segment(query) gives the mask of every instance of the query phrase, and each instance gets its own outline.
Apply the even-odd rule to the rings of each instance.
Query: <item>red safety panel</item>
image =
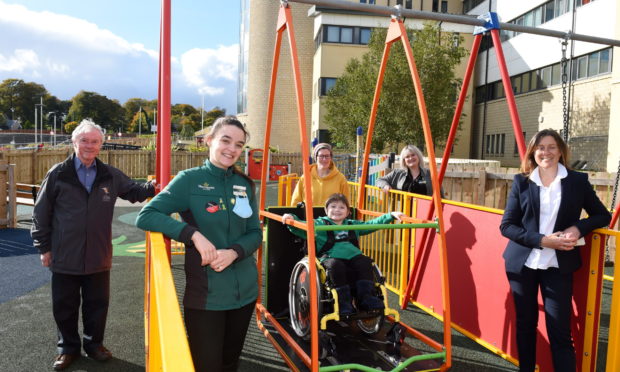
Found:
[[[503,215],[457,206],[444,205],[444,215],[449,273],[452,322],[476,337],[502,350],[509,355],[517,358],[514,306],[504,268],[503,252],[507,242],[498,229]],[[412,299],[442,315],[443,309],[442,305],[439,256],[434,229],[430,240],[431,248],[423,250],[416,246],[416,260],[420,260],[421,268],[417,272],[423,274],[416,279]],[[575,275],[574,286],[574,316],[573,328],[578,366],[581,366],[585,320],[591,235],[585,246],[581,247],[583,266]],[[539,333],[537,358],[542,371],[553,371],[542,306],[542,299],[540,299]],[[418,200],[417,218],[425,218],[430,204],[428,200]],[[421,242],[422,231],[416,232],[417,244]]]

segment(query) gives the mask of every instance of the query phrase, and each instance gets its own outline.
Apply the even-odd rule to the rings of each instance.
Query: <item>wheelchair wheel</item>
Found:
[[[304,256],[295,266],[292,272],[289,285],[289,304],[291,325],[296,334],[300,337],[305,337],[309,334],[310,330],[310,274],[308,258]],[[319,293],[319,298],[317,299],[318,307],[318,315],[320,319],[322,312],[322,304],[320,300],[320,292],[321,290],[319,277],[317,274],[316,279],[317,293]]]

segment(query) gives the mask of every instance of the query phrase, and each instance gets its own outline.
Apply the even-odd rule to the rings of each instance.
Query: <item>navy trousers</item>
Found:
[[[80,304],[82,302],[83,340],[83,349],[87,354],[102,345],[107,317],[110,293],[110,271],[86,275],[72,275],[56,273],[52,273],[52,293],[53,313],[58,331],[58,354],[79,354],[82,345],[78,330],[78,323]]]
[[[344,259],[328,258],[322,262],[323,266],[327,269],[328,275],[331,282],[334,287],[339,287],[351,284],[361,280],[368,280],[374,282],[373,267],[373,260],[362,254],[361,254],[348,260]]]
[[[517,319],[516,324],[517,343],[519,358],[519,371],[524,372],[534,372],[536,362],[536,346],[538,315],[538,293],[539,287],[543,298],[547,332],[550,342],[554,370],[558,372],[576,372],[576,360],[575,351],[571,334],[571,322],[573,273],[561,273],[556,267],[544,270],[534,270],[524,266],[520,273],[507,273],[515,305]]]

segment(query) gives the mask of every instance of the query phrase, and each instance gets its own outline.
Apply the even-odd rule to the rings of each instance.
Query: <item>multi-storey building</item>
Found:
[[[613,60],[614,49],[607,45],[579,42],[569,43],[565,53],[567,58],[567,90],[562,89],[562,55],[561,40],[549,37],[502,31],[502,44],[526,140],[541,128],[563,129],[564,95],[570,116],[569,136],[574,165],[588,169],[617,170],[620,146],[614,146],[613,140],[620,138],[620,62]],[[325,140],[329,129],[322,119],[324,114],[323,97],[343,71],[350,58],[358,58],[367,51],[367,44],[371,29],[388,26],[389,18],[371,14],[292,3],[301,72],[309,139]],[[387,6],[400,4],[407,9],[475,15],[493,11],[499,15],[500,21],[602,37],[620,39],[620,9],[614,0],[447,0],[359,0],[359,2]],[[458,138],[452,157],[498,160],[505,166],[518,166],[519,159],[494,49],[486,39],[479,55]],[[250,127],[253,146],[260,146],[263,140],[269,82],[279,1],[242,0],[241,53],[239,69],[239,115]],[[276,95],[271,143],[282,150],[295,151],[299,150],[299,137],[288,40],[284,37]],[[464,47],[470,49],[473,26],[441,23],[442,31],[459,33],[465,37]],[[406,19],[407,27],[420,28],[423,21]],[[466,57],[455,72],[456,76],[463,76]],[[404,89],[411,89],[411,85],[404,83]]]
[[[502,31],[501,36],[503,49],[519,113],[523,131],[527,140],[537,131],[546,127],[564,131],[564,95],[570,119],[568,134],[572,157],[571,164],[578,168],[613,171],[617,170],[620,148],[614,141],[620,139],[620,111],[619,64],[613,58],[615,48],[605,45],[581,42],[568,43],[565,54],[567,60],[564,71],[562,61],[562,40],[550,37]],[[620,39],[620,15],[616,0],[550,0],[495,1],[468,1],[469,9],[464,9],[470,14],[482,14],[490,10],[496,12],[502,22],[543,28],[614,39]],[[471,157],[500,160],[504,166],[518,166],[519,158],[497,62],[495,49],[487,42],[479,55],[475,77],[474,118]],[[562,79],[566,70],[567,88],[563,90]]]
[[[367,45],[372,29],[380,27],[387,28],[390,21],[389,17],[360,12],[314,6],[291,2],[304,94],[309,140],[325,141],[329,139],[328,128],[323,120],[324,113],[323,100],[327,92],[343,72],[348,61],[352,58],[360,58],[368,49]],[[267,98],[275,35],[275,25],[279,5],[278,1],[258,1],[242,0],[242,55],[240,59],[240,81],[238,115],[250,128],[253,138],[251,146],[262,145],[267,106]],[[276,93],[271,143],[282,150],[299,151],[299,136],[288,41],[285,37],[282,49]],[[463,3],[459,0],[440,1],[436,0],[368,0],[370,4],[389,6],[400,4],[406,9],[460,13]],[[471,120],[470,107],[465,110],[465,116],[459,140],[454,149],[455,156],[464,157],[469,156]],[[466,49],[471,45],[471,27],[444,23],[441,30],[452,33],[464,33]],[[405,19],[406,27],[421,28],[424,21]],[[402,89],[413,89],[410,81],[404,81]],[[464,62],[455,75],[463,75]]]

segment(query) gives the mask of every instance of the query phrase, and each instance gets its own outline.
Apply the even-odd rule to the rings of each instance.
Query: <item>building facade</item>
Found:
[[[613,57],[615,48],[605,45],[581,42],[569,42],[565,51],[566,63],[562,63],[562,40],[550,37],[502,31],[501,36],[503,49],[526,142],[540,129],[549,128],[564,132],[564,106],[567,110],[569,119],[568,135],[571,152],[571,165],[579,169],[616,171],[620,153],[613,141],[619,138],[620,102],[618,87],[618,66]],[[467,13],[475,15],[493,11],[497,13],[501,22],[505,22],[620,40],[617,0],[550,0],[495,1],[485,0],[474,5]],[[494,49],[488,42],[479,55],[475,75],[474,120],[471,156],[475,158],[500,160],[503,166],[519,166],[519,158]],[[564,90],[562,83],[564,72],[567,83]]]
[[[390,17],[339,9],[332,9],[291,2],[301,72],[305,106],[307,135],[310,141],[329,141],[329,129],[323,120],[325,109],[323,103],[325,95],[345,69],[351,58],[360,58],[368,49],[367,45],[373,28],[388,28]],[[241,35],[240,80],[238,115],[249,127],[252,134],[251,146],[262,146],[263,136],[256,135],[263,132],[267,108],[267,96],[272,63],[275,32],[279,1],[242,0],[242,8],[250,12],[242,15]],[[300,143],[288,43],[286,37],[283,42],[276,93],[276,102],[273,115],[273,126],[270,144],[284,151],[299,151]],[[367,0],[371,4],[385,6],[400,4],[406,9],[462,13],[463,5],[462,0]],[[453,156],[468,157],[470,148],[471,116],[470,105],[466,108],[458,142],[453,151]],[[442,31],[462,34],[465,38],[465,48],[469,49],[472,39],[470,26],[442,24]],[[423,27],[423,21],[407,19],[405,25],[413,29]],[[455,75],[462,76],[465,64],[465,58]],[[407,89],[413,89],[410,83],[406,83]],[[367,3],[366,0],[349,1]],[[248,42],[244,44],[244,33]],[[247,80],[245,86],[240,83]]]
[[[565,54],[567,61],[563,66],[561,40],[549,37],[501,31],[502,44],[526,141],[537,131],[544,128],[563,130],[564,106],[569,112],[569,142],[572,153],[572,165],[583,169],[616,171],[620,155],[620,147],[612,142],[620,137],[620,63],[613,58],[615,48],[605,45],[569,41]],[[389,26],[389,17],[338,9],[331,9],[291,2],[302,78],[308,140],[329,140],[329,129],[322,119],[325,112],[323,101],[326,93],[344,71],[347,62],[352,58],[360,58],[367,50],[371,29]],[[384,6],[400,4],[405,8],[476,16],[491,11],[498,13],[499,21],[615,39],[620,39],[620,8],[615,0],[381,0],[348,0]],[[474,77],[471,84],[453,157],[498,160],[504,166],[518,166],[519,158],[494,48],[486,39],[478,56]],[[252,134],[251,146],[262,146],[279,0],[242,0],[242,11],[239,102],[238,111],[240,117],[249,127]],[[300,142],[288,40],[284,36],[276,93],[271,144],[283,151],[298,151]],[[473,26],[441,23],[442,31],[460,33],[465,39],[465,49],[471,48]],[[405,24],[412,29],[422,27],[422,21],[406,19]],[[457,77],[463,76],[467,57],[455,71]],[[562,71],[566,71],[567,87],[562,86]]]

